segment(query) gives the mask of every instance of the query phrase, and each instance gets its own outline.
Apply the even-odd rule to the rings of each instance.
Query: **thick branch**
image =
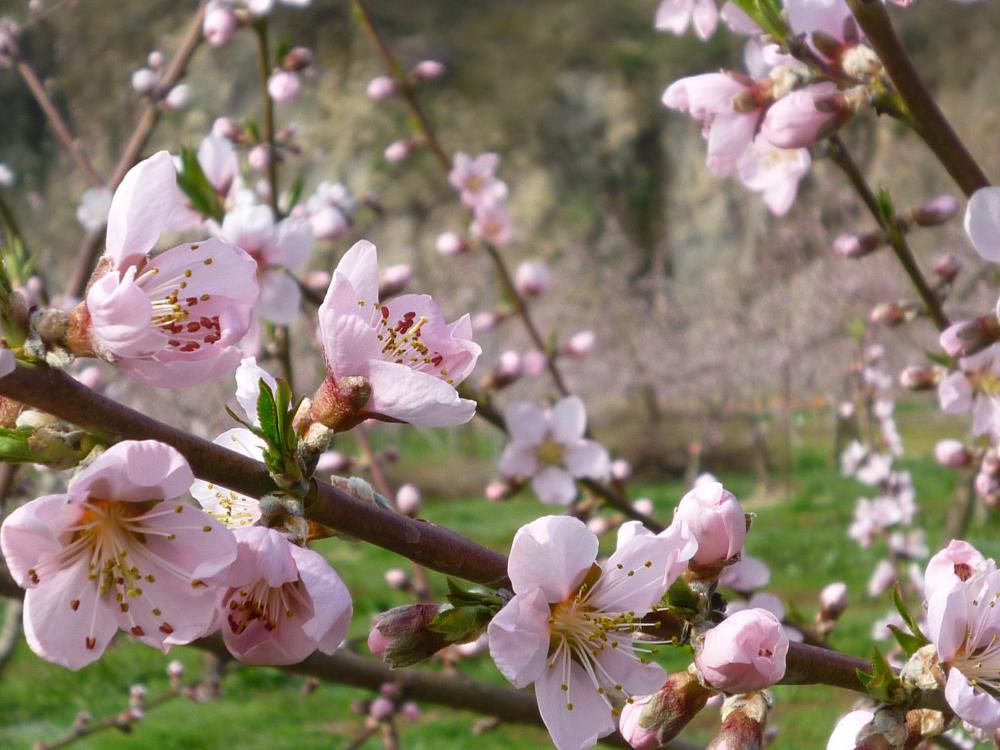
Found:
[[[172,59],[159,83],[156,91],[151,94],[151,100],[136,126],[117,163],[108,185],[113,190],[118,186],[130,168],[138,162],[141,153],[161,116],[160,100],[182,77],[189,61],[202,40],[202,26],[207,0],[201,0],[194,16],[186,29],[179,48]],[[79,299],[83,292],[102,249],[104,234],[103,229],[87,234],[78,252],[75,265],[66,289],[66,296]]]
[[[914,128],[967,196],[991,183],[945,117],[920,77],[895,31],[882,0],[848,0],[848,4],[856,20],[879,57],[894,86],[908,109]]]
[[[61,371],[42,366],[32,368],[21,366],[0,381],[1,394],[93,431],[133,440],[154,439],[171,445],[185,456],[198,477],[243,494],[260,497],[277,489],[263,464],[149,417],[92,391]],[[305,503],[309,518],[341,532],[395,552],[435,571],[483,584],[498,585],[506,580],[506,557],[479,545],[460,534],[425,521],[415,520],[361,501],[327,484],[314,481]]]

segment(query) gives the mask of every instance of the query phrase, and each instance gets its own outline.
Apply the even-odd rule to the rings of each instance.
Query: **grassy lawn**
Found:
[[[848,582],[852,603],[832,639],[835,647],[861,656],[868,652],[870,624],[890,607],[887,595],[874,602],[865,596],[865,583],[880,551],[860,551],[845,535],[855,500],[867,488],[839,476],[830,465],[829,451],[816,435],[798,447],[790,499],[756,493],[751,476],[740,475],[720,477],[758,516],[747,543],[748,552],[769,562],[773,576],[771,589],[809,618],[815,612],[815,595],[823,584],[839,579]],[[303,680],[276,670],[236,667],[226,677],[220,699],[201,706],[180,699],[150,713],[131,735],[112,730],[75,744],[85,750],[160,748],[167,750],[214,748],[324,750],[343,747],[360,731],[361,721],[349,712],[350,701],[368,696],[362,691],[325,685],[306,697],[300,691]],[[123,639],[99,662],[75,674],[41,661],[23,645],[0,677],[0,748],[16,750],[62,735],[78,711],[89,710],[96,718],[124,708],[130,684],[142,682],[153,696],[167,685],[165,667],[170,658],[181,658],[193,678],[201,669],[201,654],[194,649],[177,649],[168,656]],[[372,614],[408,601],[407,596],[384,585],[383,572],[402,563],[388,552],[355,542],[333,539],[321,545],[355,596],[356,606],[352,636],[365,639]],[[837,710],[848,708],[854,697],[825,687],[777,688],[777,707],[772,724],[781,730],[773,747],[783,750],[824,747]],[[474,747],[481,749],[549,746],[542,731],[505,725],[480,738],[470,732],[475,716],[427,705],[422,722],[400,726],[404,748]],[[423,515],[436,522],[451,526],[496,549],[505,550],[517,527],[545,512],[545,508],[526,495],[499,506],[478,498],[427,503]],[[958,477],[938,467],[927,456],[933,441],[922,429],[922,415],[903,414],[904,438],[921,431],[911,455],[902,465],[913,473],[931,549],[940,543],[945,513]],[[654,500],[658,515],[666,519],[685,488],[678,482],[634,486],[633,496],[647,495]],[[988,555],[1000,554],[999,520],[977,520],[969,536]],[[503,682],[486,657],[462,665],[475,678]],[[691,737],[709,740],[718,718],[707,710],[692,727]],[[669,664],[682,664],[682,655],[665,656]]]

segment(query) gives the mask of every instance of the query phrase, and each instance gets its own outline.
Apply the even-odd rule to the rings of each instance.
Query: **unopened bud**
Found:
[[[154,50],[149,53],[147,60],[147,63],[149,67],[155,70],[159,70],[164,65],[164,58],[162,53],[158,50]]]
[[[820,594],[820,611],[819,615],[820,619],[826,622],[834,622],[841,616],[846,609],[849,603],[847,586],[842,582],[835,582],[824,587]]]
[[[250,149],[247,155],[248,164],[253,171],[263,171],[268,165],[270,161],[270,152],[266,145],[260,144]]]
[[[658,692],[651,695],[635,698],[634,702],[626,704],[622,710],[620,720],[620,732],[629,744],[638,750],[645,750],[660,747],[675,738],[702,709],[714,692],[701,684],[692,670],[670,674],[665,684]]]
[[[394,715],[395,711],[393,703],[388,699],[381,696],[372,701],[369,711],[369,715],[377,721],[386,721]]]
[[[421,711],[419,707],[415,702],[410,701],[403,704],[400,710],[400,713],[405,720],[412,721],[418,721],[421,717]]]
[[[427,659],[449,644],[444,635],[431,631],[427,626],[437,615],[441,609],[440,604],[415,604],[398,607],[378,615],[368,639],[369,649],[373,655],[395,668],[410,666]]]
[[[415,81],[432,80],[438,78],[444,74],[445,70],[444,64],[435,60],[425,60],[418,63],[410,72],[411,78]]]
[[[993,313],[976,318],[957,322],[947,328],[940,334],[939,343],[946,353],[953,358],[962,358],[971,356],[1000,341],[1000,321]]]
[[[582,357],[587,355],[594,351],[596,341],[596,337],[593,331],[589,330],[584,330],[573,334],[563,347],[563,353],[569,356]]]
[[[157,77],[156,73],[148,68],[141,68],[132,73],[131,83],[134,91],[143,96],[152,93],[156,86],[157,82]]]
[[[937,443],[934,450],[935,458],[940,465],[949,468],[961,468],[970,465],[972,459],[972,455],[960,441],[951,439],[945,439]]]
[[[654,505],[651,499],[647,498],[639,498],[632,503],[632,507],[636,512],[646,516],[651,516],[654,511]]]
[[[514,283],[518,292],[524,296],[538,296],[546,292],[551,284],[550,272],[546,264],[539,261],[525,261],[519,265],[515,273]]]
[[[384,158],[391,163],[399,163],[407,159],[412,154],[414,147],[413,141],[409,140],[400,140],[394,142],[387,147],[384,152]]]
[[[187,106],[190,98],[190,87],[186,84],[179,84],[170,89],[163,100],[163,104],[167,109],[174,110],[182,109]]]
[[[943,281],[949,283],[953,281],[957,276],[961,269],[961,262],[954,254],[945,254],[935,259],[931,267],[932,272]]]
[[[86,711],[79,711],[74,718],[73,724],[74,728],[82,729],[90,724],[93,719],[92,715]]]
[[[719,731],[715,738],[706,746],[706,750],[760,750],[764,743],[764,737],[768,716],[772,703],[770,696],[765,691],[731,696],[726,699],[722,711],[723,720]]]
[[[492,502],[499,502],[508,499],[513,493],[514,488],[508,481],[499,479],[490,481],[485,488],[484,493],[487,499]]]
[[[926,227],[940,225],[952,219],[957,213],[960,207],[958,200],[950,195],[941,195],[932,199],[912,212],[910,218],[917,225]]]
[[[869,320],[874,324],[884,325],[890,327],[894,327],[903,323],[906,319],[906,310],[902,305],[896,302],[890,303],[880,303],[875,306],[869,314]]]
[[[374,101],[382,101],[386,100],[394,95],[396,91],[396,85],[392,78],[388,76],[378,76],[370,81],[367,88],[367,96]]]
[[[408,576],[403,570],[393,568],[385,572],[384,579],[391,588],[399,590],[405,590],[409,589],[411,584]]]
[[[618,481],[625,481],[629,479],[632,473],[632,468],[629,462],[626,459],[620,458],[611,462],[610,467],[610,471],[612,478]]]
[[[411,517],[415,516],[421,507],[422,497],[419,489],[415,485],[407,483],[401,486],[398,490],[396,496],[396,504],[399,511],[404,514]]]
[[[461,236],[454,232],[450,231],[446,231],[437,236],[436,243],[436,248],[439,253],[445,256],[454,256],[463,253],[469,249],[469,244]]]
[[[274,101],[284,103],[290,102],[296,98],[300,89],[300,82],[298,74],[290,70],[279,70],[272,74],[268,80],[267,89],[270,96]]]
[[[231,119],[226,117],[219,117],[213,122],[211,134],[231,140],[239,140],[242,136],[244,131],[238,124]]]
[[[412,276],[411,267],[407,264],[395,264],[385,268],[382,273],[379,288],[379,298],[384,300],[388,297],[396,295],[403,291],[408,284]]]
[[[282,67],[288,70],[298,72],[312,66],[314,58],[312,51],[308,47],[299,46],[293,48],[287,53],[282,61]]]
[[[899,380],[900,386],[908,390],[915,391],[920,391],[932,389],[937,386],[938,378],[938,374],[935,368],[921,365],[912,365],[904,369],[900,374]]]
[[[371,384],[362,376],[346,376],[335,382],[331,376],[326,378],[314,395],[310,405],[309,418],[339,432],[350,429],[366,419],[361,411],[371,398]]]
[[[846,258],[855,259],[868,255],[883,245],[884,239],[879,233],[856,234],[852,233],[846,233],[838,236],[833,243],[833,249],[836,255]]]

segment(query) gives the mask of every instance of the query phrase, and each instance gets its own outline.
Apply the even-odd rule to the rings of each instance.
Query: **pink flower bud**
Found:
[[[952,439],[945,439],[937,443],[934,450],[935,458],[940,465],[950,468],[961,468],[967,466],[971,463],[972,456],[966,448],[960,441]]]
[[[181,83],[175,86],[167,93],[163,100],[163,104],[167,109],[174,110],[183,109],[189,103],[190,95],[190,87],[186,84]]]
[[[213,46],[223,46],[228,44],[234,36],[237,28],[237,20],[235,14],[228,4],[220,2],[210,2],[206,9],[202,30],[204,38]]]
[[[440,612],[440,604],[415,604],[398,607],[378,615],[368,639],[368,647],[373,655],[395,668],[410,666],[430,657],[449,643],[444,636],[431,630],[427,626]]]
[[[419,510],[421,506],[422,500],[421,494],[418,488],[412,484],[404,484],[398,490],[396,496],[396,501],[397,507],[401,513],[410,516],[414,516]]]
[[[619,731],[628,744],[636,750],[654,750],[661,747],[663,743],[659,740],[657,728],[651,726],[647,728],[643,726],[643,713],[646,707],[656,695],[649,695],[635,698],[633,703],[628,703],[622,708],[619,723]]]
[[[399,294],[406,288],[412,276],[411,267],[407,264],[395,264],[384,268],[382,272],[379,288],[379,295],[380,299]]]
[[[281,70],[272,74],[268,81],[268,93],[275,101],[285,103],[293,100],[298,94],[300,87],[299,77],[296,73],[285,70]]]
[[[407,590],[410,586],[410,580],[407,574],[401,569],[394,568],[387,571],[384,575],[384,580],[391,588],[399,590]]]
[[[490,330],[496,326],[506,316],[494,311],[480,312],[473,316],[472,321],[473,330],[477,332],[481,332]]]
[[[519,293],[529,297],[538,296],[546,292],[551,286],[550,272],[547,266],[539,261],[525,261],[520,264],[515,273],[514,284]]]
[[[914,222],[921,226],[936,226],[947,222],[957,214],[960,206],[958,200],[950,195],[941,195],[934,198],[912,212],[911,217]]]
[[[755,607],[737,612],[709,631],[696,649],[695,662],[706,682],[714,688],[730,693],[743,693],[760,690],[775,684],[784,676],[786,655],[790,644],[781,623],[773,613]]]
[[[741,552],[746,534],[746,518],[739,501],[718,482],[708,482],[697,486],[684,496],[676,509],[675,518],[686,522],[698,541],[698,550],[692,561],[702,566],[718,565],[737,556]]]
[[[226,117],[219,117],[213,122],[212,129],[212,134],[224,138],[231,140],[237,140],[243,135],[243,129],[238,124],[231,119]]]
[[[885,325],[889,327],[894,327],[899,325],[905,321],[906,317],[906,312],[902,305],[894,302],[892,303],[880,303],[875,306],[869,314],[869,320],[874,324]]]
[[[1000,321],[995,314],[991,313],[974,319],[960,321],[951,325],[940,334],[939,343],[946,353],[953,358],[960,358],[969,357],[1000,341]]]
[[[148,66],[154,70],[158,70],[164,65],[164,58],[161,52],[156,50],[154,50],[149,53],[147,60]]]
[[[468,244],[461,236],[454,232],[450,231],[446,231],[437,236],[436,243],[436,248],[439,253],[445,256],[454,256],[465,252],[469,248]]]
[[[620,733],[632,747],[638,750],[650,750],[661,747],[676,737],[705,705],[714,692],[702,685],[690,670],[669,675],[663,687],[656,693],[636,698],[622,708],[619,724]]]
[[[840,235],[833,241],[833,249],[836,255],[846,258],[855,259],[863,257],[871,253],[883,244],[883,237],[877,233],[859,234],[848,233]]]
[[[840,118],[837,111],[827,106],[818,107],[818,103],[836,94],[837,88],[834,83],[825,82],[816,84],[794,91],[778,100],[768,109],[761,127],[761,133],[771,144],[779,148],[789,149],[810,147],[830,132]]]
[[[547,369],[548,358],[544,353],[537,350],[532,350],[523,354],[523,364],[525,373],[533,376],[537,376],[543,373]]]
[[[129,695],[130,705],[135,706],[142,706],[148,691],[145,685],[141,684],[135,684],[130,687]]]
[[[336,239],[344,235],[350,227],[350,223],[343,211],[333,205],[323,205],[308,216],[314,238],[330,240]]]
[[[410,73],[412,79],[416,81],[431,80],[438,78],[445,73],[445,67],[443,63],[435,60],[424,60],[415,65]]]
[[[89,366],[80,371],[76,378],[81,383],[92,390],[96,390],[102,387],[104,383],[104,376],[100,369],[96,366]]]
[[[569,356],[580,357],[588,355],[593,352],[596,342],[596,337],[593,331],[589,330],[584,330],[576,333],[571,336],[563,348],[563,352]]]
[[[270,161],[269,149],[266,145],[260,144],[251,148],[247,156],[249,167],[256,171],[262,171],[267,168]]]
[[[506,480],[493,480],[488,483],[484,490],[484,493],[487,499],[492,502],[499,502],[506,499],[510,496],[512,489],[511,485]]]
[[[943,281],[950,282],[956,278],[961,269],[961,262],[954,254],[946,254],[936,258],[933,262],[931,268],[932,272]]]
[[[626,459],[620,458],[611,462],[610,467],[611,476],[616,480],[621,481],[625,481],[629,479],[632,473],[632,468],[629,462]]]
[[[394,638],[383,634],[377,627],[373,627],[367,640],[367,643],[370,653],[377,658],[382,659],[386,651],[394,643]]]
[[[395,711],[393,703],[388,699],[381,696],[372,701],[369,711],[369,715],[377,721],[386,721],[394,715]]]
[[[936,387],[938,379],[936,372],[933,368],[921,365],[915,365],[905,368],[900,374],[899,381],[901,387],[913,391],[919,391],[931,389]]]
[[[155,72],[148,68],[141,68],[132,73],[131,83],[134,91],[141,95],[146,95],[152,93],[157,84],[157,76]]]
[[[522,369],[522,358],[519,352],[515,350],[506,350],[499,355],[496,370],[498,374],[508,379],[516,379],[521,375]]]
[[[313,64],[314,56],[312,52],[309,48],[302,46],[298,46],[291,49],[285,56],[282,61],[282,67],[287,70],[292,71],[299,72],[308,68]]]
[[[391,77],[382,75],[372,79],[368,84],[366,93],[369,98],[375,101],[384,101],[392,97],[396,91],[396,85],[394,81]]]
[[[820,618],[826,621],[836,621],[846,609],[849,603],[848,596],[848,590],[846,584],[842,582],[834,582],[823,588],[820,594]]]
[[[601,536],[611,530],[612,525],[609,519],[603,516],[596,516],[587,521],[587,526],[590,531],[597,536]]]
[[[399,163],[405,160],[411,155],[413,148],[412,144],[408,141],[401,140],[392,143],[384,150],[384,158],[391,163]]]
[[[733,695],[726,698],[721,711],[723,720],[718,733],[704,750],[761,750],[765,744],[765,729],[771,706],[771,699],[767,693],[759,692],[746,695]]]
[[[632,503],[632,506],[635,511],[646,516],[651,516],[654,511],[654,503],[648,498],[639,498]]]
[[[422,713],[418,705],[414,702],[408,701],[401,706],[400,713],[403,718],[408,721],[418,721],[421,717]]]

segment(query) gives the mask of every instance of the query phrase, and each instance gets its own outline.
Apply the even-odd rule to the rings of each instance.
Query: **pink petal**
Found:
[[[299,571],[303,584],[313,600],[314,616],[303,625],[303,633],[317,642],[319,650],[329,654],[333,654],[343,641],[347,633],[353,611],[351,597],[346,587],[337,574],[323,556],[314,551],[293,545],[291,551]]]
[[[255,357],[249,357],[242,360],[235,373],[236,385],[236,399],[243,410],[247,420],[256,425],[258,423],[257,404],[260,392],[260,381],[263,380],[273,391],[276,387],[276,379],[262,368],[257,365]],[[255,458],[260,457],[249,453],[244,453]]]
[[[175,246],[157,255],[141,272],[139,281],[149,296],[155,299],[169,296],[174,290],[181,301],[206,295],[224,298],[249,305],[256,302],[259,294],[257,279],[257,264],[247,252],[229,243],[214,238]]]
[[[135,502],[176,498],[186,493],[195,479],[185,458],[174,447],[152,440],[142,441],[123,441],[112,446],[97,460],[79,474],[70,485],[70,493],[73,498],[89,495],[93,497],[118,501]]]
[[[593,746],[599,738],[613,732],[616,727],[610,709],[583,668],[567,656],[562,656],[552,669],[545,668],[535,683],[535,695],[543,721],[556,747],[560,750],[581,750]],[[564,683],[568,686],[568,691],[561,690]]]
[[[320,311],[320,326],[322,334],[322,342],[328,370],[335,379],[353,375],[357,376],[368,377],[371,362],[379,358],[380,347],[376,332],[364,318],[354,314],[342,314],[328,309]]]
[[[127,172],[114,194],[109,212],[106,243],[106,254],[112,261],[116,269],[123,270],[127,267],[139,263],[155,245],[167,224],[174,209],[177,194],[176,171],[172,158],[168,152],[161,151],[140,162]]]
[[[716,4],[716,0],[695,0],[692,16],[693,25],[698,36],[702,39],[708,39],[714,32],[718,24],[719,14]]]
[[[512,441],[532,445],[538,445],[545,437],[549,428],[549,422],[544,412],[533,403],[523,401],[512,403],[506,410],[504,416],[507,429]]]
[[[234,569],[253,569],[254,575],[250,580],[229,580],[231,586],[246,586],[253,580],[264,580],[271,588],[277,588],[286,583],[294,583],[299,577],[297,559],[293,553],[293,546],[282,533],[260,525],[235,530],[234,535],[238,542],[238,560]],[[247,565],[251,560],[253,565]]]
[[[638,656],[634,655],[630,644],[621,640],[622,645],[618,648],[607,648],[598,653],[597,660],[609,675],[613,677],[616,684],[620,684],[624,693],[628,695],[641,696],[657,692],[666,681],[667,675],[662,666],[653,662],[644,664],[640,662]],[[615,685],[605,685],[610,694]]]
[[[29,646],[38,656],[76,671],[99,658],[118,629],[111,608],[99,594],[96,584],[89,580],[89,571],[86,560],[81,558],[74,566],[62,569],[42,586],[27,590],[24,602],[24,633]]]
[[[597,442],[590,440],[581,440],[568,446],[565,452],[565,463],[570,473],[575,477],[587,477],[596,479],[606,477],[610,469],[610,460],[606,449]]]
[[[568,505],[576,496],[577,490],[573,477],[565,470],[555,466],[549,466],[534,476],[532,480],[532,487],[534,492],[543,503],[550,504]]]
[[[723,177],[730,175],[735,169],[741,156],[749,146],[753,139],[760,113],[754,111],[747,113],[721,113],[713,119],[709,132],[707,166],[716,176]]]
[[[165,388],[182,388],[202,384],[229,374],[237,367],[243,355],[242,351],[234,346],[226,347],[215,346],[211,352],[212,358],[192,359],[146,359],[124,360],[119,363],[120,369],[134,379],[147,384]]]
[[[27,571],[37,566],[42,559],[58,553],[63,547],[58,538],[64,528],[73,524],[80,515],[80,507],[70,502],[68,495],[58,494],[40,497],[16,508],[7,515],[0,527],[0,545],[7,568],[20,587],[28,588],[34,585]]]
[[[627,541],[601,566],[603,571],[588,600],[599,610],[611,612],[634,611],[640,615],[648,611],[661,599],[669,584],[665,572],[675,560],[680,550],[679,540],[665,538],[658,536],[638,535]]]
[[[968,679],[958,669],[953,667],[949,673],[945,689],[945,696],[948,703],[959,717],[976,727],[993,732],[1000,728],[1000,701],[984,691],[973,686]]]
[[[491,657],[502,674],[517,688],[523,688],[535,681],[546,668],[546,657],[550,639],[549,626],[550,608],[543,591],[537,588],[530,588],[511,599],[490,622],[487,630]]]
[[[562,399],[553,406],[551,413],[552,436],[557,442],[568,444],[582,438],[586,429],[586,411],[582,400],[574,395]]]
[[[239,162],[234,148],[231,141],[227,138],[211,134],[200,142],[197,154],[198,162],[209,181],[218,192],[226,192],[239,172]]]
[[[686,29],[691,18],[693,0],[662,0],[656,11],[654,26],[658,31],[668,31],[677,35],[683,34]]]
[[[233,533],[212,516],[193,506],[179,501],[173,501],[157,506],[145,516],[141,516],[144,527],[148,529],[145,547],[148,551],[150,560],[182,572],[187,583],[212,577],[224,570],[237,559],[237,543]]]
[[[966,231],[976,250],[984,258],[992,262],[1000,262],[1000,188],[986,187],[976,191],[969,200],[964,221]]]
[[[446,382],[426,373],[413,370],[403,365],[373,359],[369,366],[372,397],[365,411],[388,416],[416,426],[431,427],[445,427],[468,423],[475,414],[476,405],[474,401],[460,398],[456,389]]]
[[[258,258],[263,258],[265,251],[274,241],[274,220],[272,210],[266,205],[241,205],[228,212],[224,217],[221,229],[221,237],[229,243]]]
[[[527,592],[531,588],[540,588],[549,602],[558,602],[565,598],[578,587],[596,559],[598,544],[596,536],[578,519],[566,516],[544,516],[520,528],[513,539],[508,566],[508,572],[515,593]]]
[[[942,410],[949,414],[962,414],[971,409],[973,393],[965,373],[958,371],[949,374],[941,381],[938,387],[939,402]]]
[[[350,282],[359,300],[363,300],[366,306],[378,304],[378,271],[377,252],[375,246],[366,240],[360,240],[352,246],[342,258],[334,272],[334,276],[341,276]],[[330,295],[328,291],[327,300],[322,304],[326,305]]]
[[[162,331],[152,325],[153,309],[148,296],[134,281],[135,269],[130,267],[122,280],[114,270],[106,274],[89,288],[86,299],[87,308],[91,317],[91,336],[98,350],[104,350],[115,357],[129,358],[148,356],[160,350],[166,345],[168,338]]]
[[[272,269],[264,272],[261,279],[260,288],[260,296],[257,306],[257,311],[260,317],[277,325],[291,325],[295,320],[301,308],[301,291],[299,285],[286,271],[278,269]]]
[[[532,477],[538,470],[539,466],[535,446],[512,442],[505,447],[498,464],[499,470],[504,476],[513,477]]]
[[[265,251],[265,258],[270,265],[282,266],[288,269],[296,269],[308,260],[314,244],[314,239],[311,226],[308,220],[295,216],[291,216],[278,223],[273,244]]]
[[[927,602],[927,634],[935,646],[942,662],[948,662],[955,656],[963,645],[968,628],[972,625],[968,620],[967,587],[959,581],[949,586],[936,589]]]
[[[190,488],[189,492],[204,510],[223,522],[230,529],[254,524],[260,517],[259,501],[255,498],[243,495],[218,485],[196,479]],[[233,428],[222,433],[212,441],[217,444],[258,461],[263,460],[263,455],[266,445],[264,441],[245,428]]]

